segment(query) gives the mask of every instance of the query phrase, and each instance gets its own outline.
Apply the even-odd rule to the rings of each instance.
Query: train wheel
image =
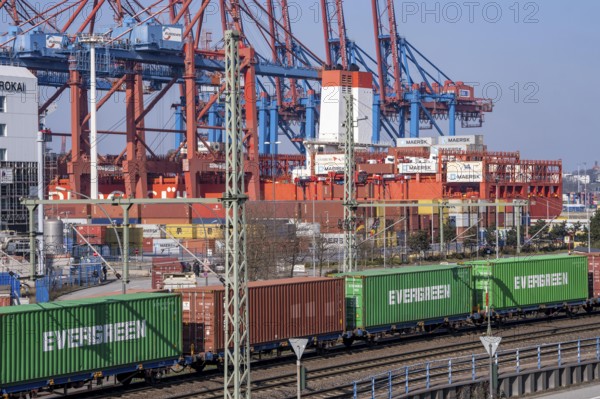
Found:
[[[203,361],[198,361],[192,365],[192,367],[195,371],[197,373],[201,373],[204,369],[206,365],[207,364]]]
[[[149,371],[147,375],[144,378],[145,382],[149,385],[154,385],[159,384],[162,378],[162,372],[158,371]]]

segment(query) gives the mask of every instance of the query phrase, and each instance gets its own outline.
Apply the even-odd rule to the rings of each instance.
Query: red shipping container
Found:
[[[102,245],[106,244],[106,230],[107,226],[103,225],[80,225],[76,227],[79,234],[77,234],[77,243],[80,245],[86,245],[85,241],[83,240],[81,236],[85,237],[88,242],[93,245]]]
[[[312,278],[302,277],[249,283],[249,330],[250,344],[256,350],[260,350],[261,345],[281,344],[286,346],[288,338],[323,336],[336,337],[345,331],[345,284],[343,279],[335,278]],[[204,353],[208,352],[219,353],[224,349],[223,313],[224,289],[221,285],[177,290],[182,293],[183,313],[183,340],[185,353]]]
[[[592,291],[590,294],[595,298],[600,298],[600,254],[594,254],[582,253],[588,257],[588,271],[590,275],[591,279],[591,285]]]
[[[154,239],[152,238],[143,238],[142,243],[142,248],[143,252],[149,252],[149,253],[153,252],[154,248],[153,247]]]
[[[200,238],[202,239],[198,239],[184,240],[182,243],[183,246],[193,253],[198,254],[198,253],[202,254],[206,254],[208,249],[214,252],[215,248],[215,239],[206,239]]]
[[[10,295],[1,295],[0,298],[0,307],[9,306],[11,306],[11,299]]]
[[[158,257],[154,257],[152,263],[152,280],[151,278],[152,289],[163,289],[163,275],[166,273],[179,273],[183,272],[183,266],[180,260],[176,258]]]

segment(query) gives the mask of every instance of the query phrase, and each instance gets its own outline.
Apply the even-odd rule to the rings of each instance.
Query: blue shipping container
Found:
[[[0,285],[7,285],[11,286],[11,298],[20,298],[20,282],[18,278],[19,276],[13,273],[9,272],[0,272]]]

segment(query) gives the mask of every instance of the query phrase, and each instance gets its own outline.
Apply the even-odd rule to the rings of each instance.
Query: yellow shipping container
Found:
[[[185,239],[194,239],[198,238],[196,234],[196,226],[189,224],[180,224],[172,225],[174,224],[169,224],[165,226],[166,233],[166,238]]]
[[[165,229],[168,233],[166,238],[171,238],[170,234],[177,239],[222,239],[224,236],[224,230],[220,224],[189,224],[185,225],[166,225]]]
[[[138,227],[129,227],[129,243],[136,246],[141,247],[143,240],[143,229]],[[106,232],[106,244],[118,244],[118,241],[115,232],[116,229],[118,235],[121,242],[123,242],[123,231],[124,231],[123,227],[118,227],[114,229],[111,227],[107,227]]]
[[[431,206],[419,206],[418,209],[418,214],[421,215],[430,215],[434,212],[434,208]],[[426,200],[418,200],[419,205],[420,204],[430,204],[434,201],[430,199]],[[435,213],[437,213],[437,209],[436,207]]]
[[[196,234],[197,238],[220,239],[224,238],[224,230],[223,225],[219,224],[199,224],[195,225],[196,229]]]

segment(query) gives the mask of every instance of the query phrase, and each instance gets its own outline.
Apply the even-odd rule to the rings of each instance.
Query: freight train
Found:
[[[479,324],[485,316],[485,299],[489,297],[495,321],[531,313],[548,315],[559,312],[591,311],[598,301],[589,283],[587,259],[583,256],[558,255],[538,257],[475,261],[454,265],[415,266],[341,274],[317,278],[294,278],[249,283],[249,333],[251,350],[256,353],[286,348],[288,338],[307,337],[314,348],[323,349],[338,343],[349,345],[356,340],[375,341],[381,337],[409,332],[425,332],[441,326],[454,327]],[[220,365],[224,349],[223,307],[224,287],[185,288],[173,293],[158,292],[0,308],[0,387],[2,394],[7,396],[42,390],[64,389],[102,382],[111,375],[124,384],[139,376],[152,381],[174,367],[189,366],[198,371],[208,364]]]

